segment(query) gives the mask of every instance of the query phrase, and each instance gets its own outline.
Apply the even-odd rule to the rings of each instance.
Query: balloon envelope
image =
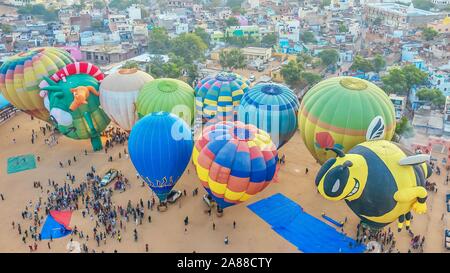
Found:
[[[172,113],[183,119],[187,124],[192,125],[194,118],[194,92],[193,88],[184,82],[179,80],[167,78],[160,78],[145,84],[140,91],[137,100],[137,108],[138,116],[142,117],[150,113],[158,112],[162,111]]]
[[[153,80],[153,77],[142,71],[135,69],[121,69],[116,72],[107,76],[102,82],[100,86],[100,102],[103,109],[110,118],[113,121],[124,130],[130,131],[133,126],[136,122],[138,118],[136,110],[136,102],[140,89],[147,83]]]
[[[375,118],[380,117],[383,119],[385,126],[385,132],[384,139],[389,140],[393,137],[396,123],[394,108],[391,101],[384,91],[372,83],[358,78],[348,77],[334,77],[323,81],[317,84],[306,93],[302,100],[298,116],[299,129],[303,140],[311,154],[322,164],[328,159],[336,156],[334,152],[325,150],[325,148],[338,148],[346,152],[356,145],[365,141],[367,130],[370,124]]]
[[[298,98],[292,90],[285,86],[273,83],[262,83],[254,86],[242,97],[238,112],[238,117],[239,121],[249,124],[250,123],[267,132],[271,135],[271,138],[278,148],[284,145],[294,134],[297,128],[297,115],[299,107]]]
[[[221,72],[214,77],[208,77],[200,81],[195,88],[196,110],[196,114],[200,116],[203,122],[205,123],[212,119],[232,121],[236,120],[237,116],[237,109],[240,104],[242,96],[249,90],[250,82],[239,75],[232,73]]]
[[[168,194],[179,179],[183,173],[190,159],[192,152],[193,144],[191,131],[188,125],[181,119],[175,115],[166,112],[150,113],[138,121],[132,129],[129,138],[128,145],[130,157],[133,164],[140,175],[149,186],[155,193],[161,201],[165,201]]]
[[[272,181],[275,175],[277,161],[277,151],[268,134],[252,125],[246,125],[239,121],[233,122],[223,121],[213,125],[209,126],[204,129],[201,136],[196,142],[193,153],[193,161],[196,167],[198,176],[202,184],[207,191],[215,200],[220,208],[225,208],[245,201],[258,193],[268,186]]]
[[[7,59],[4,64],[0,67],[0,89],[4,97],[17,108],[29,114],[42,120],[47,121],[49,117],[49,112],[44,106],[43,100],[39,95],[40,90],[39,85],[44,76],[49,76],[56,72],[61,68],[68,64],[74,62],[69,53],[62,49],[50,47],[44,47],[42,48],[35,48],[26,52],[22,52]]]

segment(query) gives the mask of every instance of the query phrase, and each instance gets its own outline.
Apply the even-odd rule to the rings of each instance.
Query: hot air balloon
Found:
[[[272,140],[278,148],[282,147],[294,134],[297,128],[297,115],[299,107],[298,99],[294,92],[287,87],[283,85],[272,83],[262,83],[254,86],[242,97],[238,112],[238,117],[239,121],[249,124],[249,123],[254,125],[270,134]]]
[[[298,120],[301,137],[310,152],[321,165],[329,158],[334,157],[334,153],[326,150],[326,148],[337,148],[346,152],[356,145],[365,141],[365,137],[369,124],[376,119],[383,119],[385,126],[384,139],[389,140],[394,136],[396,122],[394,108],[392,103],[384,91],[372,83],[358,78],[348,77],[335,77],[322,81],[309,90],[304,97],[301,103],[298,115]]]
[[[430,154],[420,154],[414,155],[398,144],[382,139],[383,124],[376,120],[368,129],[366,137],[367,141],[361,143],[355,146],[346,153],[337,148],[327,148],[337,156],[326,161],[317,174],[315,182],[320,194],[327,199],[332,201],[345,200],[350,209],[361,218],[362,223],[374,229],[382,228],[398,219],[398,231],[402,230],[404,223],[409,230],[411,222],[411,211],[421,214],[426,212],[427,191],[425,187],[426,181],[432,174],[432,170],[429,164]]]
[[[278,159],[276,146],[272,142],[268,133],[261,130],[250,124],[245,124],[239,121],[231,122],[227,121],[223,121],[207,127],[203,131],[201,136],[196,142],[193,153],[193,161],[196,168],[199,179],[209,195],[213,197],[217,203],[219,212],[220,210],[245,201],[263,190],[271,183],[275,176]]]
[[[162,111],[172,113],[182,118],[187,124],[192,125],[194,118],[194,89],[184,82],[179,80],[167,78],[160,78],[145,84],[140,91],[137,100],[137,108],[138,116],[142,117],[150,113]]]
[[[165,112],[158,112],[149,114],[138,121],[132,129],[130,135],[128,143],[129,152],[131,160],[137,171],[147,184],[159,198],[160,202],[165,203],[168,195],[183,173],[191,157],[193,145],[191,130],[187,124],[180,118],[173,114]]]
[[[136,110],[136,102],[140,89],[147,83],[153,80],[153,77],[146,73],[135,69],[121,69],[116,72],[109,75],[103,80],[100,86],[100,102],[103,109],[111,120],[123,129],[129,132],[137,120],[138,118]]]
[[[91,143],[95,151],[103,149],[100,137],[100,133],[108,126],[110,119],[100,107],[99,94],[97,90],[99,89],[99,81],[103,79],[103,75],[97,67],[89,63],[81,62],[77,62],[64,67],[50,77],[44,77],[44,79],[39,85],[41,89],[40,95],[44,99],[44,103],[50,113],[50,119],[55,125],[59,132],[70,138],[77,139],[91,139]]]
[[[39,84],[42,80],[44,76],[50,76],[66,65],[74,62],[69,53],[62,49],[50,47],[44,47],[42,48],[35,48],[26,52],[22,52],[7,59],[4,64],[0,67],[0,89],[5,98],[17,108],[41,120],[48,121],[49,113],[45,107],[42,99],[39,95]]]
[[[240,103],[242,97],[248,90],[250,86],[250,82],[242,77],[234,73],[221,72],[214,77],[208,77],[198,82],[198,83],[195,89],[196,105],[196,109],[197,115],[202,118],[202,122],[205,123],[214,118],[219,121],[222,120],[233,121],[237,119],[237,109]]]

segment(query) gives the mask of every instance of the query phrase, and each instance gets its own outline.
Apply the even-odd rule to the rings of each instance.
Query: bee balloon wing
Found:
[[[367,141],[384,139],[385,135],[385,124],[383,118],[380,116],[376,116],[371,122],[368,127],[366,135],[366,139]]]
[[[399,161],[399,165],[404,166],[410,165],[414,165],[421,164],[430,160],[430,155],[426,154],[419,154],[410,156],[404,158]]]

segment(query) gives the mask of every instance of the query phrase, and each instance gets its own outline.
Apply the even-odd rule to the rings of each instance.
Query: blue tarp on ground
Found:
[[[272,196],[249,205],[248,208],[273,227],[271,228],[285,239],[296,246],[301,251],[305,253],[362,253],[365,249],[365,245],[360,245],[356,246],[356,241],[348,237],[337,231],[332,227],[318,219],[306,213],[299,205],[283,195],[279,193]]]
[[[59,223],[50,215],[48,215],[43,227],[41,231],[41,240],[52,239],[50,238],[55,239],[63,237],[69,235],[72,231],[67,229],[63,224]]]

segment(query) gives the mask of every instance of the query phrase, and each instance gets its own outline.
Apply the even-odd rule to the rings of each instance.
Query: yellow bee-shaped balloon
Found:
[[[427,162],[431,156],[423,154],[413,155],[393,142],[382,140],[377,140],[384,125],[378,121],[373,121],[379,125],[367,134],[367,141],[355,146],[346,154],[335,148],[329,148],[337,153],[337,158],[333,158],[326,161],[317,174],[315,182],[320,194],[327,199],[336,201],[344,199],[353,212],[361,218],[362,222],[373,228],[381,228],[399,219],[398,229],[401,230],[404,223],[409,230],[412,210],[419,214],[426,213],[426,206],[427,192],[425,188],[426,179],[432,175],[431,169]]]

